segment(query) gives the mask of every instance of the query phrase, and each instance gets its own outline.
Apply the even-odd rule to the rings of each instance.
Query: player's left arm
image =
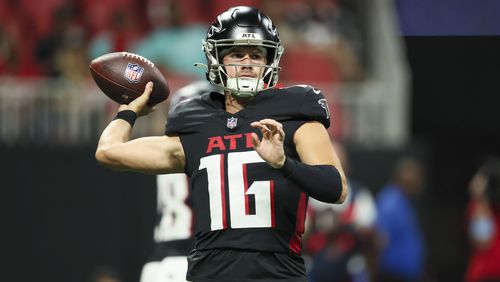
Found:
[[[331,142],[325,127],[321,123],[314,121],[303,124],[295,133],[293,138],[300,161],[292,159],[291,157],[285,155],[283,145],[285,134],[281,123],[271,119],[266,119],[254,122],[250,125],[260,130],[262,134],[261,141],[255,133],[252,134],[254,148],[261,157],[272,167],[280,170],[285,176],[296,184],[302,191],[316,199],[324,202],[333,203],[342,203],[345,199],[347,195],[347,182],[338,157]]]
[[[347,181],[338,156],[335,150],[325,127],[320,122],[312,121],[303,124],[302,126],[298,128],[293,137],[297,152],[302,163],[306,165],[322,169],[324,169],[325,174],[328,178],[328,170],[332,170],[332,178],[337,171],[340,182],[333,185],[338,187],[330,187],[330,189],[340,189],[340,195],[336,203],[343,203],[346,197],[348,190]]]

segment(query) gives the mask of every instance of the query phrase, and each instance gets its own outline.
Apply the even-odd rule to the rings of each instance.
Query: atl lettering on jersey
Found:
[[[252,133],[244,133],[242,134],[238,134],[222,136],[214,136],[208,138],[208,144],[206,152],[207,154],[215,152],[232,151],[242,147],[249,149],[253,148],[252,139]]]

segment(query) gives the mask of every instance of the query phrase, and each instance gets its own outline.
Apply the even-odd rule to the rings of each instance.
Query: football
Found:
[[[103,55],[93,60],[90,64],[90,71],[93,78],[98,87],[110,98],[120,104],[128,104],[143,93],[147,82],[152,81],[154,84],[153,91],[148,102],[148,106],[153,106],[167,99],[169,95],[170,91],[167,81],[163,75],[154,64],[147,59],[136,54],[125,52],[116,52]]]

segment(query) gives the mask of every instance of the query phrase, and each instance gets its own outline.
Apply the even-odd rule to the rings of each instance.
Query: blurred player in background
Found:
[[[500,281],[500,160],[496,159],[491,159],[484,164],[475,174],[470,182],[470,200],[467,212],[467,220],[469,231],[469,235],[472,245],[472,252],[467,270],[465,282],[474,282]]]
[[[165,136],[149,137],[129,140],[132,127],[136,118],[150,113],[153,109],[146,107],[153,85],[147,84],[144,94],[127,105],[121,105],[117,116],[102,133],[96,153],[97,162],[114,169],[162,174],[185,172],[189,177],[196,223],[195,230],[195,246],[188,257],[187,279],[191,281],[307,281],[304,262],[301,256],[301,236],[303,232],[308,196],[330,203],[342,203],[347,195],[347,183],[339,160],[326,130],[330,125],[330,114],[327,102],[320,91],[310,86],[301,85],[279,89],[274,87],[278,81],[279,62],[284,50],[277,31],[270,18],[255,8],[241,6],[232,8],[218,16],[209,27],[203,46],[207,61],[207,79],[225,93],[210,92],[178,104],[170,111]]]
[[[144,267],[141,276],[141,282],[181,282],[186,281],[185,274],[187,271],[187,256],[194,246],[194,236],[193,231],[194,217],[192,209],[192,200],[190,196],[189,185],[189,180],[186,174],[162,174],[157,176],[157,221],[154,233],[154,246],[153,253]],[[169,104],[171,108],[175,105],[183,101],[200,96],[203,93],[217,90],[207,81],[196,81],[174,92]]]
[[[310,199],[310,214],[308,214],[309,227],[304,238],[305,244],[305,251],[312,259],[312,264],[309,270],[309,282],[346,281],[363,282],[374,281],[375,266],[377,253],[375,224],[377,216],[375,201],[370,190],[361,182],[350,177],[349,155],[341,144],[335,142],[334,144],[348,181],[349,193],[344,203],[340,205],[327,204],[314,199]]]
[[[423,277],[425,265],[425,254],[426,248],[422,230],[413,200],[419,197],[422,192],[425,179],[424,171],[421,162],[414,157],[404,156],[397,160],[393,168],[392,175],[389,183],[378,192],[376,204],[378,209],[377,228],[380,233],[381,241],[381,250],[379,258],[379,267],[377,275],[377,281],[384,282],[407,282],[420,281]]]

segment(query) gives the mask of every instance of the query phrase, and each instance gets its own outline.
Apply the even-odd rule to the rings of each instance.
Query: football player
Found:
[[[308,196],[330,203],[342,203],[347,195],[346,179],[326,129],[330,126],[330,114],[327,102],[319,90],[309,86],[294,86],[280,89],[275,87],[278,80],[279,60],[284,51],[277,30],[270,18],[255,8],[241,6],[231,8],[219,15],[209,28],[203,46],[207,59],[207,79],[225,93],[210,92],[176,105],[169,114],[165,136],[155,136],[129,140],[132,127],[136,119],[153,111],[146,104],[153,87],[149,82],[143,94],[128,105],[121,105],[116,117],[102,133],[96,153],[97,162],[114,169],[153,173],[172,173],[185,172],[189,177],[195,217],[195,245],[188,257],[187,280],[195,281],[306,281],[304,262],[301,256],[301,236],[303,232]]]

